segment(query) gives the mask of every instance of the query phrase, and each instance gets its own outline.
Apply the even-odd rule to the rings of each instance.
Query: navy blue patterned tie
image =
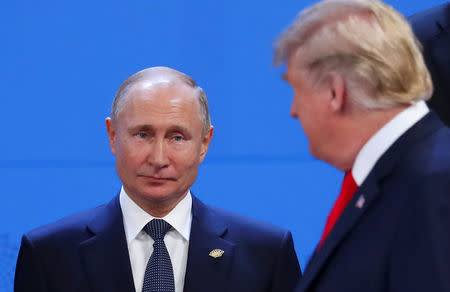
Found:
[[[173,292],[175,291],[173,270],[171,260],[164,242],[164,237],[167,231],[171,228],[170,224],[161,219],[152,219],[143,229],[155,240],[153,245],[154,249],[153,252],[147,264],[143,283],[142,292]]]

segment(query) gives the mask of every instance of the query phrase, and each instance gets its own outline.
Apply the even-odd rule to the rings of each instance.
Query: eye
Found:
[[[184,139],[184,137],[180,135],[175,135],[172,137],[172,141],[173,140],[177,142],[183,141]]]
[[[140,138],[144,139],[148,137],[148,134],[144,132],[139,132],[135,135],[139,138]]]

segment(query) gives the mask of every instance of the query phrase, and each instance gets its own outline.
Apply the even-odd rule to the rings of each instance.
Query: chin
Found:
[[[317,148],[318,147],[313,147],[310,142],[309,146],[309,150],[311,155],[315,158],[316,158],[320,160],[324,160],[321,157],[320,153]]]
[[[310,152],[313,157],[317,159],[326,163],[334,166],[333,162],[330,156],[331,155],[328,155],[316,147],[317,148],[314,148],[310,146]]]
[[[151,187],[147,186],[141,193],[145,198],[153,201],[157,201],[161,202],[171,200],[176,201],[181,199],[187,192],[187,190],[185,191],[181,191],[177,189],[171,188],[167,186],[153,186]]]
[[[146,199],[154,201],[165,201],[175,196],[170,191],[162,189],[157,189],[153,188],[149,189],[147,187],[147,189],[142,192],[141,191],[141,196]]]

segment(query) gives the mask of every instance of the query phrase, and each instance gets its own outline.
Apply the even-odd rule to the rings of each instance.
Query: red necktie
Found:
[[[341,191],[329,215],[328,216],[326,224],[320,241],[318,247],[320,248],[339,217],[357,189],[358,187],[350,171],[346,173],[342,184]]]

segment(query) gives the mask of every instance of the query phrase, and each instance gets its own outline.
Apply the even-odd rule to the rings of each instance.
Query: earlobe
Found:
[[[115,132],[111,118],[107,117],[105,121],[108,135],[109,144],[110,144],[111,151],[115,156],[115,138],[116,132]]]
[[[210,128],[206,135],[203,138],[200,154],[200,163],[202,163],[205,157],[209,147],[209,145],[211,141],[213,136],[214,128],[213,126],[210,126]]]

